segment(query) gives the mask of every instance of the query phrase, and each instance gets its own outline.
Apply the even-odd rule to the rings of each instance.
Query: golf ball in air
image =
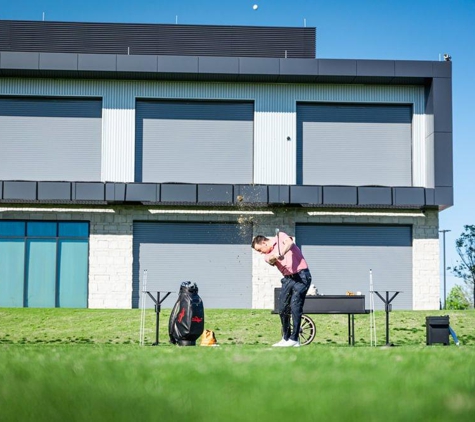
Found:
[[[258,9],[258,5],[256,4],[254,4],[253,7],[254,10],[257,10]]]

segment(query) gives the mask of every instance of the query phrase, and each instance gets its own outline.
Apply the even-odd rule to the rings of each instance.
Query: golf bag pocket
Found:
[[[196,340],[202,335],[204,328],[204,309],[202,301],[198,293],[198,288],[195,283],[187,281],[182,283],[181,285],[178,299],[170,315],[169,326],[169,332],[170,342],[182,346],[192,346],[196,345]]]

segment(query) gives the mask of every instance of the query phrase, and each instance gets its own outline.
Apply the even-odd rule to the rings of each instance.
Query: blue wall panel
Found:
[[[74,240],[70,239],[64,240],[60,239],[58,243],[58,267],[59,289],[59,307],[76,308],[87,308],[87,303],[88,253],[88,244],[87,240]]]
[[[25,244],[23,239],[0,239],[0,307],[23,307],[24,293],[24,270]]]
[[[27,294],[25,306],[29,307],[55,307],[56,303],[55,291],[56,291],[56,239],[29,239],[27,242]]]

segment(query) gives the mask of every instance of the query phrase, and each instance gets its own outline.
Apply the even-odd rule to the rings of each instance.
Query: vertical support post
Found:
[[[352,319],[352,344],[354,347],[355,343],[355,331],[354,318],[354,314],[351,315]]]
[[[160,301],[160,292],[157,292],[157,296],[155,308],[156,316],[156,340],[154,344],[152,345],[158,345],[159,343],[159,316],[161,308]]]
[[[385,310],[386,312],[386,345],[390,345],[389,340],[389,314],[390,310],[389,306],[389,291],[387,291],[386,292]]]
[[[446,233],[452,231],[450,230],[444,229],[446,230],[439,230],[439,232],[443,234],[443,266],[444,270],[443,277],[443,288],[444,300],[443,309],[446,309],[446,296],[447,298],[446,291],[446,248],[445,237]]]

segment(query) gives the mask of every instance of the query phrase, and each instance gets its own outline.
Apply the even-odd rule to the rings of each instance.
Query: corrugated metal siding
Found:
[[[238,224],[202,223],[171,223],[135,222],[133,232],[133,307],[138,307],[142,289],[143,269],[148,271],[147,291],[167,291],[178,292],[181,282],[190,280],[197,283],[205,308],[252,308],[252,302],[252,251],[250,247],[251,233],[243,232]],[[164,308],[172,308],[178,295],[174,294],[162,304]],[[148,298],[148,307],[154,304]]]
[[[2,153],[0,155],[0,180],[29,180],[100,181],[101,175],[101,118],[102,106],[100,100],[19,98],[0,98],[0,144]]]
[[[189,56],[304,58],[315,58],[316,42],[316,28],[292,27],[188,25],[103,23],[10,21],[0,21],[0,51],[109,54],[160,55]]]
[[[387,290],[403,292],[392,302],[394,309],[412,309],[412,231],[410,226],[375,226],[353,225],[296,225],[296,241],[300,245],[308,263],[315,284],[320,294],[329,295],[344,295],[348,291],[354,292],[361,291],[366,297],[366,306],[369,310],[369,270],[373,271],[373,286],[375,291],[383,292]],[[376,309],[384,309],[384,303],[375,295],[375,303]]]
[[[253,104],[249,103],[202,101],[138,101],[136,112],[136,181],[141,182],[215,183],[232,183],[247,184],[252,183],[253,179]]]
[[[412,186],[411,170],[412,166],[411,150],[412,146],[412,110],[411,106],[396,105],[348,104],[306,104],[297,105],[297,173],[297,183],[307,185],[357,185]]]
[[[135,104],[136,98],[165,99],[200,99],[254,101],[255,110],[254,123],[254,183],[271,184],[296,184],[296,102],[315,102],[394,103],[413,104],[413,186],[425,186],[427,179],[426,170],[427,166],[424,107],[424,86],[388,86],[281,84],[167,82],[135,81],[62,80],[0,78],[0,95],[99,96],[103,98],[103,132],[102,181],[130,182],[134,181]]]

